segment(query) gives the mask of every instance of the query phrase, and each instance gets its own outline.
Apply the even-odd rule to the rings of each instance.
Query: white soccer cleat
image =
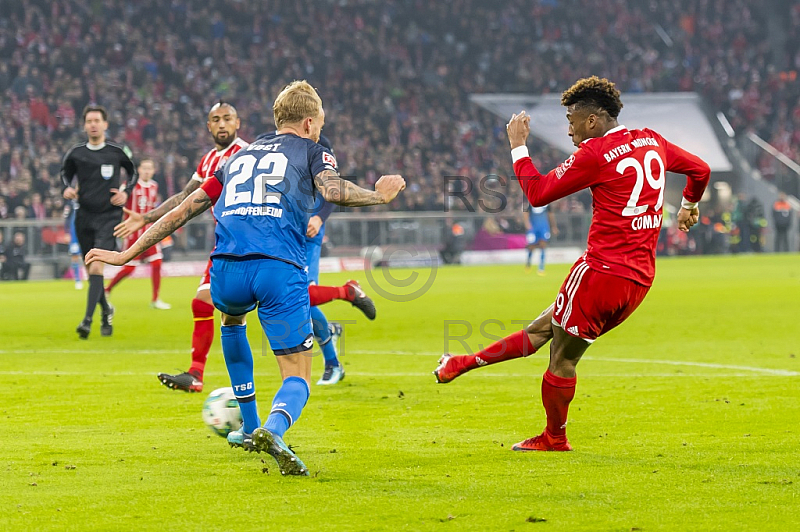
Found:
[[[77,290],[81,290],[83,289],[83,285],[82,281],[76,281],[75,284],[75,289]]]
[[[167,310],[171,309],[171,305],[162,301],[162,300],[158,299],[155,301],[151,302],[151,307],[158,310]]]

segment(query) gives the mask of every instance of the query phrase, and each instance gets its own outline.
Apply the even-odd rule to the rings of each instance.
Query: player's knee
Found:
[[[213,306],[213,302],[210,293],[210,289],[204,289],[198,290],[195,296],[195,299],[199,300]]]
[[[289,377],[298,377],[310,384],[311,376],[311,363],[313,354],[311,350],[308,350],[288,355],[281,355],[276,357],[284,380]]]
[[[221,312],[221,321],[223,326],[244,325],[246,324],[246,315],[236,316],[232,316]]]
[[[103,275],[103,269],[104,263],[97,261],[88,265],[87,269],[89,275]]]

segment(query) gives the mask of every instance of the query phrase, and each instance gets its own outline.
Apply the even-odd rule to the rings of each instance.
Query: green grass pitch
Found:
[[[465,341],[472,350],[489,341],[480,335],[482,321],[486,333],[498,336],[519,328],[513,320],[531,320],[552,300],[568,270],[566,265],[549,266],[545,278],[523,273],[522,266],[440,268],[429,291],[412,301],[394,302],[377,296],[378,320],[369,323],[346,303],[334,302],[323,308],[330,319],[358,321],[347,327],[343,360],[348,376],[339,386],[313,387],[308,407],[286,438],[310,468],[312,478],[282,478],[272,458],[231,449],[203,425],[199,412],[206,392],[229,385],[217,338],[211,351],[204,394],[173,392],[158,384],[155,373],[188,367],[191,324],[189,305],[196,279],[164,279],[162,298],[174,305],[170,312],[149,309],[149,279],[124,281],[113,294],[117,315],[113,338],[101,338],[97,329],[86,342],[74,334],[86,297],[67,281],[0,284],[0,530],[513,530],[517,531],[614,530],[800,530],[800,259],[799,255],[661,259],[655,285],[637,313],[590,348],[578,369],[578,390],[570,412],[571,453],[513,453],[511,444],[539,433],[545,424],[539,389],[547,352],[477,370],[446,385],[436,385],[431,373],[445,345],[446,320],[467,321],[474,332]],[[253,314],[250,323],[261,412],[265,415],[279,380],[272,354],[262,354],[260,331]],[[468,327],[461,322],[449,325],[452,336],[463,336]],[[322,276],[328,285],[348,279],[343,274]],[[374,281],[386,291],[390,285],[378,271]],[[315,381],[323,370],[321,360],[313,362]],[[464,352],[459,341],[451,338],[450,350]],[[375,294],[362,273],[356,275],[368,291]],[[408,277],[408,271],[392,271],[396,278]]]

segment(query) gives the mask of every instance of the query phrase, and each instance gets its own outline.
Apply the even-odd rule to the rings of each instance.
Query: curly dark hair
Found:
[[[604,111],[612,118],[617,118],[623,106],[620,97],[620,91],[616,88],[614,83],[605,78],[600,78],[593,76],[578,80],[573,86],[562,93],[561,103],[564,107],[574,105],[576,109],[589,109],[597,112]]]

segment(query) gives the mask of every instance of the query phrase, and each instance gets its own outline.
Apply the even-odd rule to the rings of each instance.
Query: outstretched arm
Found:
[[[179,205],[191,194],[201,186],[201,181],[193,178],[187,184],[183,190],[169,198],[156,208],[144,214],[136,213],[126,208],[122,210],[129,216],[114,228],[114,237],[124,238],[134,233],[146,225],[155,222]]]
[[[199,189],[194,192],[176,207],[160,219],[151,227],[128,249],[121,253],[104,250],[92,249],[86,256],[85,261],[87,265],[93,262],[98,261],[114,265],[122,265],[128,262],[184,225],[190,220],[209,209],[212,205],[212,201],[203,189]]]
[[[341,178],[336,171],[327,169],[314,176],[314,184],[326,201],[345,206],[365,206],[388,203],[394,199],[399,192],[405,188],[405,181],[400,175],[384,175],[376,182],[374,191],[367,190]]]

